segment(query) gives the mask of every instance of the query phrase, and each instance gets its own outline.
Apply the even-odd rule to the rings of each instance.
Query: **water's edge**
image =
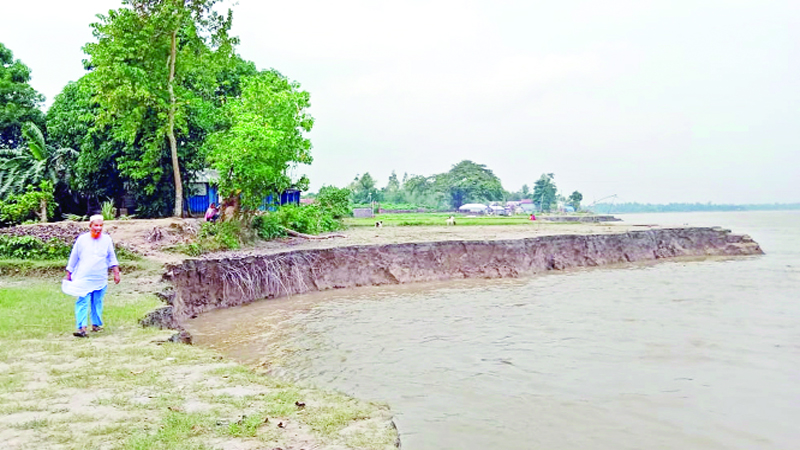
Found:
[[[573,235],[555,235],[513,240],[481,241],[456,241],[356,246],[294,251],[270,255],[212,259],[189,259],[179,264],[167,266],[165,277],[175,288],[168,300],[169,306],[153,314],[148,320],[167,327],[180,329],[185,320],[211,310],[242,305],[259,299],[274,298],[321,290],[470,278],[503,278],[524,276],[555,270],[682,257],[757,255],[763,253],[759,245],[748,236],[732,234],[729,230],[713,227],[684,227],[680,228],[661,228],[613,234]]]

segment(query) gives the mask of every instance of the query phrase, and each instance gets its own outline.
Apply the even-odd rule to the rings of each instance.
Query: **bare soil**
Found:
[[[294,237],[256,242],[241,250],[206,254],[202,258],[218,258],[222,256],[241,256],[277,253],[294,250],[328,248],[359,245],[381,245],[402,243],[465,240],[487,241],[520,239],[547,235],[570,234],[592,234],[621,233],[654,225],[632,225],[619,222],[593,223],[559,223],[540,221],[534,221],[525,225],[434,226],[386,226],[381,228],[355,227],[333,235],[345,235],[328,239],[309,239]],[[154,219],[106,220],[104,229],[113,239],[115,243],[158,263],[178,263],[188,256],[168,250],[177,244],[191,242],[200,228],[202,222],[197,219],[164,218]],[[55,237],[71,243],[81,232],[88,231],[88,222],[63,221],[54,223],[24,225],[0,231],[3,234],[27,234],[47,239]]]

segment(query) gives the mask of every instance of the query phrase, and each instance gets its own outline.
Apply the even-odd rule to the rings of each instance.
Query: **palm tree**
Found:
[[[69,182],[71,162],[77,157],[78,152],[70,148],[64,148],[54,149],[47,146],[41,130],[31,122],[27,122],[23,125],[22,134],[28,146],[22,146],[12,149],[0,149],[0,200],[12,195],[24,192],[26,187],[30,185],[39,185],[40,181],[48,180],[52,182],[54,186],[61,182],[68,186]]]

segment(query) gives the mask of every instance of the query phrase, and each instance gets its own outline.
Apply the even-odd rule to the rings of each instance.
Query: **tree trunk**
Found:
[[[40,201],[40,219],[42,223],[47,223],[48,219],[47,214],[47,203],[46,199],[42,198]]]
[[[176,50],[177,30],[173,30],[171,37],[171,51],[169,61],[169,74],[168,89],[170,97],[170,105],[168,119],[168,140],[169,140],[173,171],[175,190],[175,202],[173,212],[173,217],[181,217],[183,208],[182,207],[183,199],[182,184],[177,151],[177,145],[174,130],[174,126],[176,110],[176,100],[174,92],[174,78],[175,72]]]

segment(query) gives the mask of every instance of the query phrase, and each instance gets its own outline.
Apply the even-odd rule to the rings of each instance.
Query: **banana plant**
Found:
[[[64,148],[54,149],[47,146],[42,132],[36,125],[30,122],[26,122],[22,129],[25,144],[13,149],[0,149],[0,199],[4,199],[11,195],[20,193],[25,191],[26,186],[37,185],[42,181],[51,181],[54,186],[59,182],[63,182],[68,185],[71,165],[77,156],[78,152],[70,148]]]

